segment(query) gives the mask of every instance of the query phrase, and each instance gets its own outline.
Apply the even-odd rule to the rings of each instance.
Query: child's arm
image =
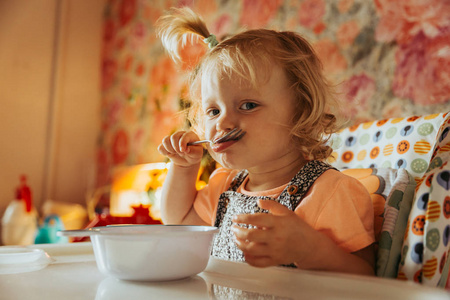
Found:
[[[234,220],[235,224],[251,224],[258,228],[248,229],[233,225],[232,229],[236,236],[236,242],[238,246],[244,253],[246,261],[250,264],[258,267],[277,266],[275,265],[295,263],[299,268],[369,275],[374,275],[374,253],[371,246],[354,253],[349,253],[340,248],[327,236],[315,230],[292,211],[277,202],[268,200],[260,200],[260,207],[269,210],[269,215],[264,213],[240,215],[236,216]]]
[[[192,132],[179,131],[170,136],[165,137],[158,149],[160,153],[171,159],[172,163],[163,185],[161,201],[161,216],[164,224],[181,224],[202,225],[206,224],[197,214],[193,208],[193,203],[197,193],[196,186],[196,181],[204,149],[200,146],[186,146],[190,142],[198,140],[198,136]]]

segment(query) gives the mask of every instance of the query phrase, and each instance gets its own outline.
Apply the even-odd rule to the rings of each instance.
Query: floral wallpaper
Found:
[[[211,31],[219,37],[239,30],[263,27],[280,30],[292,30],[304,35],[314,46],[323,63],[325,73],[331,81],[337,84],[341,97],[344,116],[353,124],[378,119],[450,111],[450,0],[213,0],[110,0],[105,7],[104,20],[102,77],[102,125],[98,143],[97,161],[98,171],[97,185],[101,186],[110,183],[112,170],[117,167],[165,160],[155,149],[164,136],[185,125],[185,116],[181,111],[187,104],[184,100],[186,71],[195,61],[195,56],[206,49],[200,44],[185,49],[186,64],[180,67],[175,65],[165,53],[153,30],[155,22],[169,7],[188,5],[203,16]]]

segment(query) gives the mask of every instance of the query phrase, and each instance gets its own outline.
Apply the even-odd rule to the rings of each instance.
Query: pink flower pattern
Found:
[[[299,23],[303,26],[310,29],[314,29],[317,25],[321,24],[322,19],[325,14],[325,2],[322,0],[306,0],[301,2],[298,13],[299,19]]]
[[[428,38],[434,38],[438,36],[441,29],[450,27],[450,1],[434,0],[399,0],[395,1],[387,0],[376,0],[378,14],[380,15],[380,20],[376,30],[376,39],[379,41],[389,42],[395,39],[399,44],[407,43],[421,32]]]
[[[268,22],[272,18],[273,18],[283,1],[281,0],[242,0],[242,12],[240,22],[242,25],[246,25],[250,29],[264,27]]]
[[[418,34],[411,42],[400,46],[396,54],[396,60],[397,66],[392,88],[396,96],[404,98],[410,98],[416,103],[423,105],[442,103],[448,102],[450,93],[450,30],[446,35],[442,34],[438,38],[430,39],[426,37],[423,33]]]
[[[232,19],[230,15],[228,14],[223,14],[223,15],[219,17],[212,27],[212,32],[219,38],[230,33],[230,29],[232,25]]]
[[[117,65],[116,61],[107,59],[109,60],[103,60],[102,71],[102,90],[106,90],[113,85],[114,82],[116,78],[117,69]]]
[[[342,24],[338,27],[336,35],[340,45],[345,48],[353,44],[354,41],[357,36],[360,32],[359,25],[355,20],[351,20]]]
[[[345,109],[343,112],[344,115],[351,118],[356,116],[360,110],[364,111],[368,109],[368,104],[375,92],[375,81],[366,74],[362,73],[362,74],[352,76],[350,79],[343,83],[342,89],[342,93],[344,96],[343,100]]]
[[[403,0],[399,1],[377,0],[377,10],[380,17],[380,21],[377,27],[375,36],[378,41],[386,42],[395,41],[399,44],[395,56],[396,68],[392,88],[395,95],[402,98],[409,98],[415,103],[423,105],[444,103],[449,101],[450,97],[450,20],[450,1],[432,0]]]
[[[343,71],[347,68],[347,62],[344,57],[340,51],[339,47],[332,41],[328,39],[324,39],[314,43],[314,47],[316,51],[318,56],[321,60],[324,66],[324,72],[330,76],[337,74]]]
[[[128,24],[134,16],[136,12],[137,6],[137,0],[121,0],[120,11],[120,22],[121,26],[124,26]]]
[[[352,6],[354,2],[354,0],[339,0],[338,5],[338,9],[340,13],[344,13],[348,12],[348,11]]]
[[[123,129],[119,129],[119,130],[115,132],[113,139],[112,148],[112,153],[113,161],[114,165],[119,165],[123,163],[124,163],[128,156],[129,152],[129,141],[128,134]]]

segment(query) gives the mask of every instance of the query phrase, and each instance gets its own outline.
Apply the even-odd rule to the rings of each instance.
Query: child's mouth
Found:
[[[241,129],[235,128],[234,129],[230,131],[218,138],[214,139],[213,144],[216,144],[225,142],[233,140],[238,140],[242,138],[246,133],[246,132]]]
[[[215,152],[221,152],[230,147],[240,140],[242,139],[245,134],[245,131],[243,134],[231,140],[230,140],[223,142],[218,142],[220,143],[210,145],[211,149]]]

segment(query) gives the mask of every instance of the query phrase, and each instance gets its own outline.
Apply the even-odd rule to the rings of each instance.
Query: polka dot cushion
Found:
[[[409,217],[408,226],[403,246],[401,263],[398,278],[412,280],[430,286],[437,286],[450,288],[449,273],[450,261],[449,257],[450,247],[450,153],[448,149],[450,145],[450,121],[446,121],[441,128],[438,137],[438,143],[432,157],[428,172],[423,176],[417,189],[414,203]]]
[[[444,267],[447,262],[450,248],[450,165],[447,164],[426,174],[427,177],[417,189],[416,200],[412,208],[408,223],[408,228],[403,245],[402,256],[398,278],[411,280],[431,286],[444,286],[449,272],[443,272]]]
[[[450,113],[441,113],[427,116],[389,119],[365,123],[344,129],[332,137],[331,142],[334,152],[328,162],[338,169],[361,168],[386,168],[405,169],[412,175],[417,183],[416,191],[409,216],[401,250],[401,259],[397,278],[419,282],[428,286],[437,286],[450,288],[450,187]]]
[[[435,149],[438,133],[442,124],[447,122],[450,117],[448,113],[437,114],[419,117],[415,116],[407,118],[396,118],[364,123],[347,128],[332,137],[331,141],[331,145],[334,151],[328,162],[338,169],[353,168],[394,168],[396,169],[405,168],[418,182],[428,169]],[[444,151],[450,151],[448,147]]]

